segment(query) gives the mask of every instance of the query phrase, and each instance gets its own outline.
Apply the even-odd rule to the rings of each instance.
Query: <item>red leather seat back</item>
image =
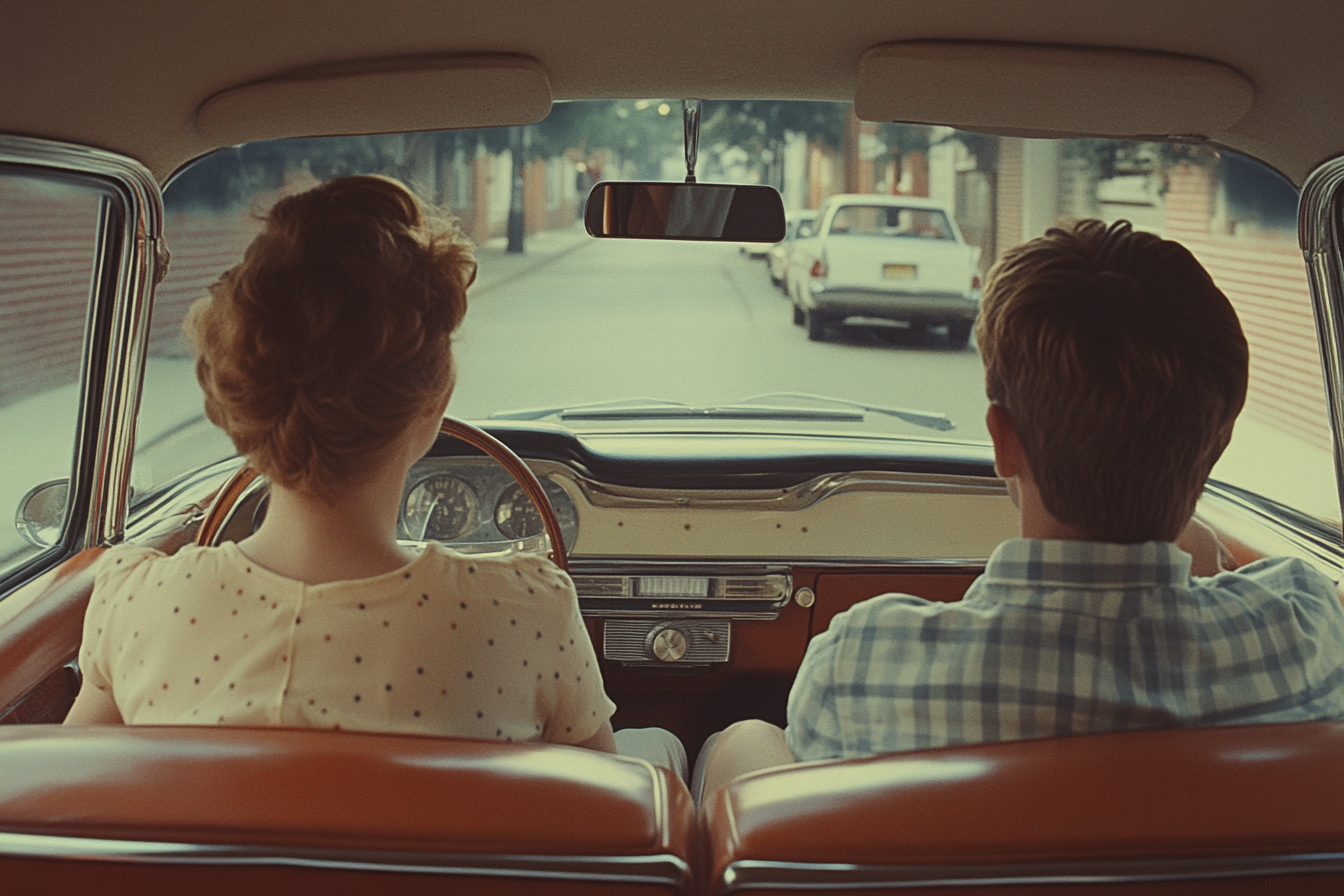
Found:
[[[959,882],[975,893],[1072,892],[1344,892],[1344,723],[1311,723],[1134,732],[950,748],[847,761],[807,764],[746,776],[723,788],[706,804],[703,822],[713,892],[795,893],[800,889],[943,894]]]
[[[236,892],[251,887],[293,886],[301,891],[356,892],[680,893],[689,890],[696,823],[688,792],[676,775],[639,761],[572,747],[282,729],[17,726],[0,731],[0,880],[6,893],[75,891]]]

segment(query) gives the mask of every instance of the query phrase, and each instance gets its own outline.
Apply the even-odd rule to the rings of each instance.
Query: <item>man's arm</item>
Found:
[[[1191,576],[1204,577],[1213,576],[1230,568],[1228,553],[1212,529],[1193,516],[1176,541],[1176,546],[1192,556]]]

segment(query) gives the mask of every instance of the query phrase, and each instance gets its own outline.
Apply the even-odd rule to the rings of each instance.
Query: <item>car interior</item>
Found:
[[[1339,582],[1344,563],[1340,518],[1344,422],[1344,121],[1344,7],[1328,2],[912,2],[676,4],[492,2],[78,3],[6,4],[0,36],[0,212],[0,384],[0,454],[19,470],[46,419],[61,417],[60,475],[19,479],[18,554],[0,540],[0,880],[5,892],[326,891],[530,893],[1337,893],[1344,884],[1344,721],[1153,730],[944,748],[770,769],[738,779],[697,805],[676,773],[641,761],[572,747],[370,733],[184,726],[61,727],[80,682],[77,655],[98,556],[127,540],[165,551],[244,539],[265,517],[268,487],[218,435],[163,421],[166,403],[199,400],[178,335],[187,306],[246,248],[258,198],[321,178],[316,163],[298,172],[283,153],[327,137],[371,155],[411,152],[411,136],[428,134],[481,185],[507,184],[512,170],[482,160],[542,149],[589,101],[653,115],[671,161],[653,172],[603,156],[614,184],[585,207],[597,138],[568,137],[555,165],[567,186],[537,200],[571,235],[551,257],[542,231],[521,254],[505,248],[509,195],[477,204],[480,271],[460,346],[461,382],[439,440],[408,477],[398,535],[408,544],[439,540],[461,550],[547,552],[573,578],[619,728],[663,727],[677,734],[693,760],[708,736],[743,718],[785,724],[786,699],[809,640],[854,603],[891,591],[956,602],[1019,520],[979,427],[985,401],[975,350],[940,332],[838,321],[819,347],[793,327],[774,272],[730,244],[782,241],[785,218],[825,197],[793,201],[784,143],[765,186],[735,177],[714,103],[842,104],[855,158],[897,123],[944,140],[957,201],[912,203],[853,208],[848,227],[938,249],[955,238],[984,248],[981,273],[1036,220],[1026,185],[990,243],[966,203],[990,153],[1006,172],[1011,147],[1054,145],[1060,168],[1108,140],[1107,209],[1189,216],[1176,174],[1135,200],[1138,172],[1215,157],[1231,168],[1245,160],[1296,203],[1268,243],[1303,286],[1252,335],[1253,385],[1267,420],[1306,418],[1325,473],[1307,483],[1314,505],[1216,470],[1196,513],[1223,541],[1228,569],[1268,556],[1298,556]],[[843,399],[770,377],[720,393],[693,384],[692,369],[734,370],[760,355],[784,370],[815,348],[823,366],[867,386]],[[972,412],[933,405],[889,359],[908,351],[971,368]],[[73,299],[59,336],[30,350],[13,337],[37,311],[6,312],[10,297],[57,281]],[[691,342],[650,361],[651,376],[676,385],[654,398],[597,363],[641,364],[643,333],[686,326]],[[249,199],[186,229],[195,167],[222,166]],[[18,384],[3,354],[32,371],[58,367],[59,344],[73,346],[61,402],[7,413],[42,390]],[[755,329],[716,332],[715,304],[764,308],[795,347],[751,346]],[[580,260],[617,295],[675,283],[686,301],[646,301],[639,319],[605,292],[567,298]],[[1231,179],[1212,185],[1199,226],[1220,239],[1257,235],[1226,209],[1242,208]],[[1272,439],[1239,455],[1254,476],[1306,469]],[[693,186],[716,207],[683,229],[666,210]],[[551,311],[514,308],[529,252]],[[697,296],[709,266],[768,294]],[[922,174],[893,162],[889,184],[825,192],[898,192]],[[1249,281],[1276,276],[1233,248],[1226,263]],[[1311,380],[1309,402],[1275,384],[1283,369]],[[826,154],[809,146],[796,167],[814,179]],[[517,333],[539,341],[520,356],[501,354]],[[886,279],[914,278],[917,264],[887,264]],[[843,359],[863,355],[888,366],[873,375]],[[49,251],[80,259],[56,272]]]

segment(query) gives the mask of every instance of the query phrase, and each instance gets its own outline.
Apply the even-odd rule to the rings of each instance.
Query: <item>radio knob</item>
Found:
[[[660,661],[669,663],[678,661],[684,657],[689,647],[689,638],[686,632],[679,627],[671,625],[662,625],[651,630],[646,639],[646,648],[650,655]]]

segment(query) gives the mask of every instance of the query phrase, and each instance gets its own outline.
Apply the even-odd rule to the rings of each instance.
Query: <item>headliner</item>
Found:
[[[812,0],[692,0],[654,5],[620,0],[575,0],[571,2],[416,0],[302,2],[298,0],[126,0],[114,3],[4,0],[0,47],[0,131],[70,141],[119,151],[145,163],[162,180],[182,163],[219,145],[222,136],[205,137],[197,125],[197,112],[210,97],[230,88],[316,65],[429,54],[517,54],[538,60],[556,99],[697,96],[853,100],[860,57],[873,45],[913,39],[996,40],[1163,51],[1221,62],[1246,76],[1256,91],[1249,112],[1216,140],[1266,160],[1300,183],[1315,164],[1344,150],[1344,46],[1344,4],[1315,0],[1250,3],[1213,0],[1133,0],[1092,4],[1062,0],[855,0],[819,5]],[[425,128],[444,127],[444,110],[406,96],[404,114]],[[359,121],[332,121],[327,130],[349,133]]]

